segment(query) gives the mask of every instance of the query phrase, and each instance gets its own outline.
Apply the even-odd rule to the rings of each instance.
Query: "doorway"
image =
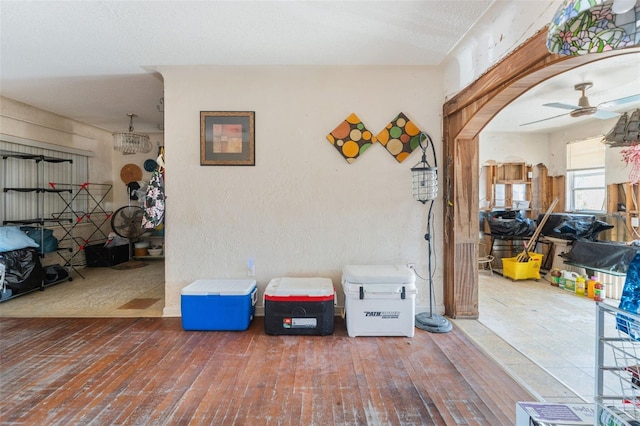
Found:
[[[550,54],[546,48],[546,27],[514,51],[502,61],[443,105],[443,144],[445,195],[443,199],[443,235],[445,255],[444,280],[444,296],[445,314],[452,318],[478,319],[478,281],[477,260],[479,220],[478,216],[479,204],[479,163],[478,159],[479,133],[499,111],[523,93],[549,78],[588,63],[630,53],[637,53],[637,49],[618,50],[599,54],[569,57]]]

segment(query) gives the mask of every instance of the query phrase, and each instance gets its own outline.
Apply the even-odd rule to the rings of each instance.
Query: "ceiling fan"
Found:
[[[630,96],[600,103],[596,106],[591,106],[585,92],[593,86],[593,82],[585,82],[574,85],[574,88],[582,94],[578,101],[578,106],[558,102],[543,104],[543,106],[571,110],[570,112],[543,119],[521,124],[520,126],[524,126],[549,120],[568,115],[572,117],[592,116],[599,119],[608,119],[616,117],[620,115],[620,113],[603,110],[602,108],[607,108],[631,102],[640,101],[640,94]]]

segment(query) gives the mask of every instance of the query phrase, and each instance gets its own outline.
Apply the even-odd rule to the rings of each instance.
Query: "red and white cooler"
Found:
[[[272,335],[325,335],[332,334],[334,330],[334,315],[335,293],[332,280],[328,278],[301,278],[286,277],[272,279],[266,287],[264,295],[265,319],[265,333]]]
[[[402,336],[413,337],[415,330],[415,300],[417,292],[415,284],[415,275],[410,269],[402,265],[348,265],[343,268],[342,279],[342,284],[345,296],[345,305],[346,325],[349,336]]]

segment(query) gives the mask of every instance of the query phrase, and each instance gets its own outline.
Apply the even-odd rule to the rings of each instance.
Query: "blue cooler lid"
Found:
[[[209,279],[201,279],[193,282],[182,289],[181,294],[182,295],[247,295],[251,293],[256,286],[256,280],[222,279],[223,280]]]
[[[410,269],[403,265],[347,265],[343,267],[342,280],[344,282],[362,284],[415,284],[415,275]]]

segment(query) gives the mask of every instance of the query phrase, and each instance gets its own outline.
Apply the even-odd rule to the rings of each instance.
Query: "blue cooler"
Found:
[[[204,279],[195,281],[182,289],[181,294],[181,305],[182,325],[184,330],[217,331],[231,331],[246,330],[254,317],[257,291],[257,285],[255,280],[213,280]]]

